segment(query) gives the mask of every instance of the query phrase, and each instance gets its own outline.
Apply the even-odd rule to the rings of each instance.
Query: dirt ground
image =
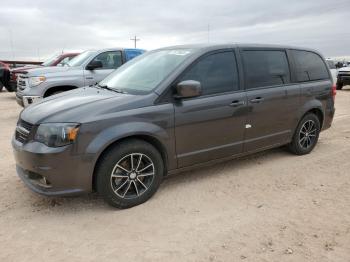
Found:
[[[165,180],[157,194],[145,204],[126,210],[117,210],[110,207],[96,194],[73,198],[47,198],[30,192],[16,175],[10,140],[21,108],[16,104],[14,93],[0,92],[0,261],[270,261],[336,261],[343,262],[350,261],[350,87],[338,92],[336,99],[336,114],[332,128],[322,133],[318,145],[310,155],[297,157],[281,149],[276,149],[171,177]]]

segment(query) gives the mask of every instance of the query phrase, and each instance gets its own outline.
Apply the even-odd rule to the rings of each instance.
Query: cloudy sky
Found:
[[[195,43],[216,43],[237,42],[270,43],[285,44],[310,47],[320,50],[325,56],[337,56],[350,55],[350,32],[349,28],[350,16],[350,0],[218,0],[214,1],[192,0],[180,0],[170,1],[152,0],[142,1],[130,0],[126,1],[112,0],[107,1],[97,0],[72,0],[68,1],[38,0],[27,1],[23,0],[2,0],[0,11],[0,59],[27,59],[42,60],[54,53],[65,51],[92,49],[121,46],[126,47],[133,47],[133,42],[129,39],[135,35],[142,40],[137,43],[139,48],[152,49],[169,45]]]

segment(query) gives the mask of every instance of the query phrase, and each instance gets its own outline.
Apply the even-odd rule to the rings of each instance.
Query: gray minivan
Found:
[[[96,190],[112,205],[119,208],[131,207],[147,201],[157,190],[164,176],[192,168],[217,162],[271,148],[287,145],[292,153],[299,155],[310,153],[317,143],[320,131],[330,128],[334,113],[335,86],[323,57],[313,50],[282,46],[237,44],[233,45],[199,45],[167,47],[149,52],[122,66],[97,85],[78,89],[53,96],[23,110],[20,116],[12,142],[16,163],[17,172],[26,185],[34,191],[46,195],[71,195]]]

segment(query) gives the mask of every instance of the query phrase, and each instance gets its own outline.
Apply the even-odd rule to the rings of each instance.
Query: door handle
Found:
[[[86,77],[86,79],[90,79],[89,80],[94,78],[92,77]]]
[[[234,101],[229,105],[232,107],[236,107],[244,105],[246,103],[244,101],[240,101],[236,100]]]
[[[252,99],[249,101],[252,103],[259,103],[263,101],[265,99],[261,97],[256,97],[258,98]]]

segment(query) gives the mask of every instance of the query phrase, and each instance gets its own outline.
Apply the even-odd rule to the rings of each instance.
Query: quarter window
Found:
[[[199,81],[202,87],[202,94],[205,95],[228,92],[234,91],[239,89],[238,79],[238,75],[234,52],[230,51],[226,51],[228,52],[223,52],[209,55],[202,58],[197,62],[182,76],[180,81],[188,80],[192,80]]]
[[[287,58],[285,51],[276,51],[255,50],[243,51],[243,60],[246,78],[246,88],[253,88],[269,86],[282,85],[290,82],[290,75],[289,66]]]
[[[317,80],[328,79],[329,77],[328,71],[326,65],[320,56],[312,52],[306,51],[300,51],[294,50],[292,52],[295,60],[296,66],[297,81],[300,82]]]
[[[122,59],[121,52],[117,51],[108,51],[110,52],[105,52],[98,55],[92,60],[94,61],[98,61],[102,62],[103,67],[98,69],[115,69],[122,65]]]

